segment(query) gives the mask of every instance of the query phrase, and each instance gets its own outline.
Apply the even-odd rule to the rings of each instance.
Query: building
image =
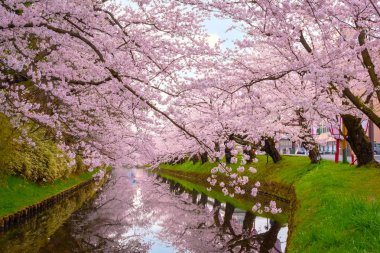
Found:
[[[291,154],[292,152],[292,141],[288,138],[285,137],[279,140],[281,141],[278,142],[278,146],[277,148],[281,155],[282,154]]]
[[[328,126],[324,124],[320,124],[317,128],[313,129],[313,134],[318,145],[319,150],[321,154],[335,154],[336,152],[336,135],[337,131]]]

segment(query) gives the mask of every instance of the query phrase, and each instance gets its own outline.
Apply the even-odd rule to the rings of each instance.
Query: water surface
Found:
[[[163,178],[139,169],[118,169],[113,171],[111,180],[103,188],[94,199],[85,202],[86,191],[78,192],[76,196],[61,203],[37,217],[33,221],[12,230],[0,237],[0,252],[141,252],[155,252],[160,253],[173,252],[284,252],[286,246],[287,232],[287,226],[269,218],[257,216],[248,211],[242,210],[229,203],[222,203],[207,196],[207,192],[200,193],[193,189],[186,188],[177,182]],[[75,213],[67,215],[70,211]]]

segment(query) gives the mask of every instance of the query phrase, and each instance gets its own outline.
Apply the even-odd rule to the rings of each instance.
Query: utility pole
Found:
[[[336,141],[335,156],[335,163],[339,163],[340,149],[340,139],[337,138]]]
[[[338,129],[336,129],[337,133],[334,133],[334,128],[331,128],[331,132],[333,136],[334,136],[336,140],[335,155],[335,163],[339,163],[340,151],[340,142],[341,136],[340,131],[341,123],[342,119],[340,118],[339,118],[339,122]]]
[[[348,163],[347,155],[348,151],[348,147],[346,138],[347,136],[347,129],[343,122],[342,123],[342,130],[344,139],[343,140],[342,147],[343,155],[342,153],[343,157],[342,162],[344,163]]]

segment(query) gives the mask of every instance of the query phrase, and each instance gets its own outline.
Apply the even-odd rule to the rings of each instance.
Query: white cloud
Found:
[[[208,44],[212,47],[216,47],[214,46],[219,42],[220,38],[217,34],[210,34],[207,39]]]

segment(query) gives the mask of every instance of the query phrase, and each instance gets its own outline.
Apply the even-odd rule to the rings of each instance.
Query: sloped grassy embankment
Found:
[[[83,172],[76,175],[74,174],[65,179],[58,179],[53,183],[39,184],[28,181],[18,176],[7,176],[0,184],[0,218],[9,214],[15,213],[20,210],[31,205],[38,203],[53,196],[73,187],[92,179],[93,172]]]
[[[287,252],[380,252],[380,169],[369,167],[356,168],[347,164],[336,164],[331,161],[323,161],[319,164],[311,165],[307,157],[284,156],[282,161],[277,164],[267,161],[266,156],[259,156],[259,162],[253,165],[258,170],[258,174],[244,173],[252,179],[250,183],[260,180],[263,184],[263,189],[275,186],[274,192],[278,195],[287,194],[285,189],[294,190],[294,195],[287,196],[294,199],[293,211],[289,222],[290,232],[288,243]],[[177,177],[206,186],[206,180],[214,164],[206,163],[202,165],[198,163],[194,165],[189,161],[183,164],[173,165],[162,164],[159,173]],[[252,165],[246,165],[247,168]]]
[[[81,184],[92,179],[92,175],[99,170],[89,173],[80,155],[75,156],[76,166],[69,166],[70,160],[67,154],[60,149],[54,137],[54,129],[43,128],[31,122],[26,123],[17,127],[13,126],[10,119],[0,112],[0,218],[16,212],[29,206],[33,205]],[[23,136],[22,132],[28,133],[27,136],[34,145],[31,145],[24,141],[17,141]]]

